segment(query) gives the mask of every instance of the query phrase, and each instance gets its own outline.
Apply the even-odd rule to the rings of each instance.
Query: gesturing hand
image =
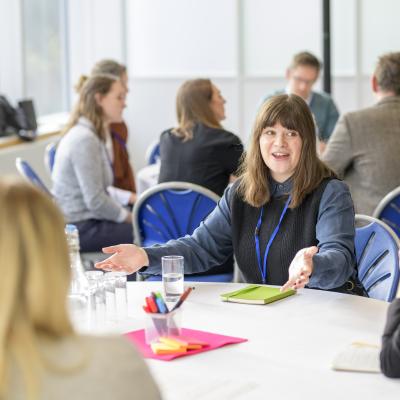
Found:
[[[115,253],[105,260],[95,264],[95,267],[99,269],[103,269],[107,271],[123,271],[131,274],[135,272],[139,269],[144,266],[148,266],[149,262],[148,257],[146,253],[143,248],[136,246],[132,244],[122,244],[103,248],[103,252],[108,254]]]
[[[314,246],[299,250],[292,261],[289,267],[289,279],[280,289],[282,292],[290,288],[296,289],[303,288],[309,282],[309,278],[313,270],[313,263],[312,259],[314,255],[318,252],[318,247]]]

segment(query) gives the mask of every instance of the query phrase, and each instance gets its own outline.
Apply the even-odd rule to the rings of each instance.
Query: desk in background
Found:
[[[167,400],[208,400],[241,399],[246,400],[270,398],[320,400],[356,399],[369,400],[377,399],[398,400],[400,392],[400,380],[391,380],[379,374],[335,372],[329,367],[336,354],[354,340],[379,344],[384,325],[388,303],[376,300],[330,292],[305,289],[282,301],[263,306],[226,303],[219,300],[219,294],[237,289],[246,285],[239,284],[194,283],[195,288],[183,307],[183,327],[247,338],[248,342],[230,346],[196,355],[180,358],[170,362],[146,360],[163,393],[163,398]],[[102,327],[87,327],[83,330],[92,333],[109,331],[121,333],[143,328],[145,317],[142,307],[144,297],[152,291],[161,290],[161,282],[128,282],[128,318]]]

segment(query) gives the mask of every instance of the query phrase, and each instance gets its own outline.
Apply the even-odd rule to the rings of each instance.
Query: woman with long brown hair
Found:
[[[159,272],[161,255],[180,254],[185,257],[185,273],[204,271],[216,264],[222,262],[234,252],[241,273],[246,282],[282,285],[284,289],[291,287],[296,289],[306,287],[340,291],[346,293],[365,294],[357,278],[354,245],[354,212],[352,200],[347,186],[336,178],[334,174],[317,156],[315,126],[310,110],[304,100],[295,95],[280,95],[271,98],[263,104],[257,115],[249,148],[244,161],[240,178],[227,190],[216,208],[192,236],[169,242],[165,245],[143,249],[130,245],[113,246],[105,250],[106,253],[116,253],[103,262],[98,263],[97,267],[135,272],[143,266],[147,267],[146,273]]]
[[[195,79],[184,82],[178,90],[176,102],[176,107],[178,126],[163,132],[160,138],[160,157],[161,161],[159,183],[171,181],[183,181],[197,184],[203,186],[221,196],[229,183],[231,176],[236,173],[243,150],[242,143],[236,135],[223,129],[221,123],[225,118],[225,100],[216,86],[208,79]]]
[[[122,242],[133,243],[133,237],[130,211],[124,207],[108,193],[107,189],[113,185],[113,173],[112,162],[107,146],[107,140],[111,123],[122,122],[122,113],[125,106],[126,89],[118,77],[110,74],[100,74],[81,79],[79,90],[79,100],[71,115],[70,120],[64,131],[64,135],[58,144],[54,167],[52,174],[53,186],[52,191],[68,222],[76,225],[79,231],[82,251],[100,251],[102,247]],[[128,202],[132,203],[136,197],[134,193],[128,192],[132,198]]]

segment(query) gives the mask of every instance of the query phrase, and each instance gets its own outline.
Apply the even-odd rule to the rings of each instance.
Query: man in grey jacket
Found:
[[[354,201],[356,213],[371,215],[379,202],[387,193],[400,185],[400,52],[386,54],[380,57],[371,81],[373,91],[378,102],[373,106],[354,112],[347,113],[340,118],[322,156],[323,160],[348,183]]]

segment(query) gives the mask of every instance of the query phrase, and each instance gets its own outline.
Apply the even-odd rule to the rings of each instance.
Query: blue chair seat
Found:
[[[385,196],[380,202],[376,208],[373,213],[373,217],[381,220],[391,227],[400,239],[400,187],[398,187],[392,191]]]
[[[386,301],[392,301],[395,297],[399,281],[399,262],[398,253],[400,245],[399,239],[390,227],[375,218],[356,214],[356,224],[363,223],[367,225],[356,228],[355,245],[358,274],[360,280],[370,297]]]
[[[168,182],[157,185],[146,191],[142,194],[136,203],[133,212],[133,222],[135,243],[140,246],[148,247],[157,244],[163,244],[170,240],[179,238],[192,233],[215,207],[219,199],[219,196],[207,189],[200,186],[185,182]],[[195,275],[185,275],[185,280],[190,281],[232,282],[233,278],[233,271],[226,273],[219,273]],[[147,280],[161,280],[161,277],[150,276]]]
[[[28,162],[18,157],[17,159],[16,157],[16,167],[21,176],[27,181],[35,186],[44,192],[51,197],[52,197],[52,195],[50,191],[39,176],[31,166]]]

